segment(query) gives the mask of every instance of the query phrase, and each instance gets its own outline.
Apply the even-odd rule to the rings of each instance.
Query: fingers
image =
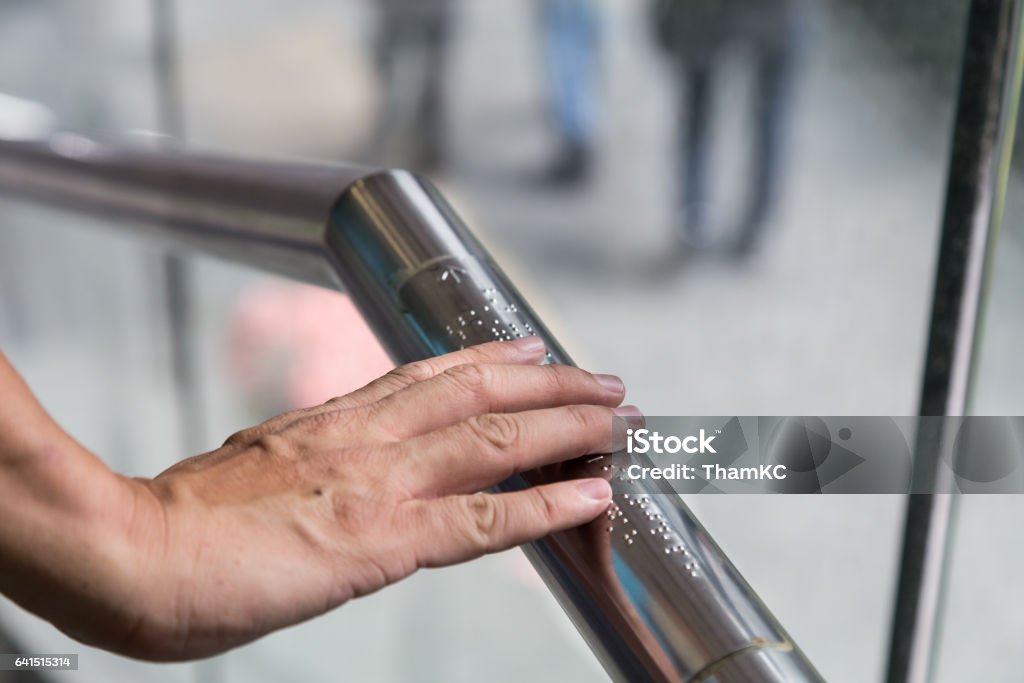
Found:
[[[484,413],[502,413],[576,404],[616,406],[624,399],[625,390],[621,379],[610,375],[595,375],[574,367],[562,365],[533,366],[465,363],[451,368],[431,378],[396,392],[380,401],[375,407],[373,420],[378,427],[400,440],[420,435]]]
[[[224,446],[230,448],[246,447],[263,435],[278,432],[302,420],[315,417],[322,414],[369,405],[407,387],[432,378],[462,364],[529,364],[538,363],[544,358],[545,348],[542,340],[534,335],[509,342],[494,342],[475,346],[459,351],[401,366],[354,392],[331,400],[320,406],[295,410],[279,415],[256,426],[242,430],[232,435],[225,441]]]
[[[344,408],[358,407],[371,404],[401,390],[439,375],[450,369],[463,364],[535,364],[543,360],[545,353],[544,343],[539,337],[531,336],[509,342],[493,342],[470,347],[463,350],[415,362],[399,367],[355,392],[332,400],[327,403]]]
[[[431,501],[414,501],[417,561],[421,567],[439,567],[470,560],[485,554],[501,551],[545,536],[553,532],[581,525],[592,520],[608,507],[611,499],[611,487],[604,479],[582,479],[540,486],[512,493],[451,496]]]
[[[590,405],[575,405],[518,413],[490,413],[474,417],[449,427],[389,447],[395,454],[395,474],[404,489],[414,496],[436,496],[480,491],[501,481],[518,472],[592,453],[611,452],[612,448],[612,417],[632,407],[616,409]]]

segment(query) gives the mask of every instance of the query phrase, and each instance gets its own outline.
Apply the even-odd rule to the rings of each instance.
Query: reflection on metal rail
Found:
[[[51,205],[59,205],[168,238],[168,242],[319,284],[345,288],[396,361],[405,362],[492,340],[535,334],[546,340],[550,362],[569,363],[569,358],[492,259],[428,182],[407,172],[347,167],[245,162],[160,152],[116,151],[77,137],[56,137],[41,143],[0,142],[0,191]],[[680,683],[801,682],[822,680],[678,496],[640,488],[627,499],[617,495],[614,516],[640,532],[629,539],[611,530],[606,517],[526,546],[526,553],[614,679]],[[500,485],[502,490],[514,490],[569,473],[559,466],[518,475]],[[687,552],[670,552],[681,545]]]

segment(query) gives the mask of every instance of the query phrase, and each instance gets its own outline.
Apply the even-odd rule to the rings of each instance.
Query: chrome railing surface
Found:
[[[409,172],[340,166],[251,162],[160,151],[118,150],[75,136],[56,136],[44,142],[0,142],[0,192],[49,205],[63,206],[165,239],[169,243],[348,292],[395,361],[406,362],[492,340],[537,335],[546,341],[549,362],[572,363],[568,356],[513,285],[436,190],[425,180]],[[677,683],[806,682],[823,680],[680,498],[638,481],[634,494],[617,494],[609,512],[588,525],[554,534],[523,549],[612,677],[622,681],[660,681]],[[499,485],[501,490],[515,490],[599,464],[587,463],[542,469],[516,476]]]

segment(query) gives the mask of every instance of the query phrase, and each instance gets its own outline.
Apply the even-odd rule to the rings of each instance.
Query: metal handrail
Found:
[[[407,362],[492,340],[537,335],[546,341],[549,362],[572,363],[567,355],[480,243],[475,239],[436,190],[422,178],[408,172],[351,167],[242,161],[160,151],[110,149],[79,137],[58,136],[44,142],[0,141],[0,192],[101,217],[183,247],[348,292],[384,346],[397,362]],[[628,540],[604,518],[524,546],[525,552],[612,677],[622,681],[655,681],[668,683],[811,682],[823,680],[679,497],[637,480],[634,494],[616,494],[609,516],[639,532]],[[509,491],[574,474],[575,464],[527,472],[504,481],[498,489]]]

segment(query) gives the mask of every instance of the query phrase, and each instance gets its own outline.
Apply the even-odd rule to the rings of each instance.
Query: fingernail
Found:
[[[514,340],[510,343],[523,352],[533,355],[541,353],[545,348],[544,341],[538,336],[533,335]]]
[[[620,395],[625,394],[625,389],[623,381],[618,377],[614,375],[604,374],[595,374],[594,377],[597,382],[610,393]]]
[[[629,427],[643,427],[646,423],[644,416],[637,406],[633,405],[624,405],[614,409],[613,414],[623,419]]]
[[[611,497],[611,488],[608,482],[603,479],[596,478],[581,480],[577,485],[578,490],[582,496],[594,501],[608,501]]]

